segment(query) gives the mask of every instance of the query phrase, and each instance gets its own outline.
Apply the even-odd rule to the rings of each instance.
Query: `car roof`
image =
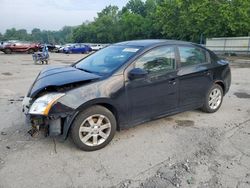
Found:
[[[183,41],[173,40],[157,39],[146,39],[144,40],[135,40],[120,42],[113,45],[117,45],[132,46],[137,46],[146,47],[155,46],[163,44],[191,44],[193,43]]]

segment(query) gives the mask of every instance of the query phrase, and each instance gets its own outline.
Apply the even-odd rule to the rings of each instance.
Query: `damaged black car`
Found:
[[[136,41],[130,41],[114,44],[84,58],[70,66],[49,68],[41,71],[35,80],[23,102],[23,110],[26,115],[27,123],[33,128],[31,134],[44,128],[49,136],[55,136],[66,139],[70,134],[74,143],[82,150],[89,151],[100,149],[107,145],[113,138],[117,130],[125,129],[138,124],[168,115],[199,108],[206,112],[212,113],[217,111],[220,107],[222,103],[223,97],[228,91],[231,83],[231,76],[229,62],[218,58],[213,52],[197,44],[180,41],[166,40],[138,40]]]

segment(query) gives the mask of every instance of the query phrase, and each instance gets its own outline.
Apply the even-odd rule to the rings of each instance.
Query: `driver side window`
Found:
[[[152,50],[143,55],[138,59],[136,60],[135,64],[135,68],[139,68],[144,70],[148,72],[150,74],[159,74],[168,72],[175,69],[175,48],[172,46],[162,46],[164,47],[159,47]]]

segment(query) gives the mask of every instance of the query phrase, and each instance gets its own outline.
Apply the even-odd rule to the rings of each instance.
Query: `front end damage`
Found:
[[[56,119],[52,119],[49,117],[33,115],[26,115],[27,123],[32,128],[27,132],[33,137],[35,137],[41,130],[44,134],[44,136],[53,136],[51,137],[62,135],[63,133],[63,119],[60,117]]]
[[[57,136],[61,136],[62,139],[66,139],[68,131],[71,123],[76,114],[78,114],[73,111],[69,112],[61,112],[53,113],[54,110],[55,112],[54,106],[62,106],[61,103],[57,104],[57,99],[49,101],[41,101],[41,97],[34,100],[34,99],[27,97],[25,97],[23,101],[23,111],[26,116],[26,124],[32,128],[27,132],[33,137],[34,137],[40,133],[44,133],[44,136],[49,136],[53,137]],[[45,105],[38,104],[36,104],[40,102],[44,102]]]
[[[68,131],[72,122],[74,118],[77,114],[77,108],[79,104],[79,98],[77,98],[67,94],[71,91],[84,85],[86,85],[101,78],[99,75],[94,74],[83,71],[76,68],[72,66],[67,66],[63,67],[54,67],[42,70],[37,77],[31,87],[27,95],[23,101],[23,111],[26,116],[26,123],[33,128],[28,132],[34,137],[40,130],[44,130],[46,136],[61,136],[65,139],[67,137]],[[72,107],[72,103],[76,105]]]

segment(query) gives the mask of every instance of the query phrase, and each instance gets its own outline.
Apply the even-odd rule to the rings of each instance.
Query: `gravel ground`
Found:
[[[30,54],[17,54],[7,55],[0,53],[0,111],[1,115],[0,132],[0,188],[58,187],[63,188],[103,187],[197,187],[201,188],[208,187],[236,187],[241,188],[250,187],[250,60],[234,57],[232,65],[232,83],[230,91],[225,97],[222,105],[219,111],[213,114],[207,114],[197,110],[191,111],[149,122],[127,130],[117,132],[114,139],[108,146],[101,150],[93,152],[84,152],[77,149],[69,139],[62,143],[55,139],[42,137],[32,138],[26,133],[30,127],[26,127],[21,109],[21,102],[39,71],[45,67],[57,65],[62,66],[80,59],[84,55],[51,54],[50,65],[34,65]]]

